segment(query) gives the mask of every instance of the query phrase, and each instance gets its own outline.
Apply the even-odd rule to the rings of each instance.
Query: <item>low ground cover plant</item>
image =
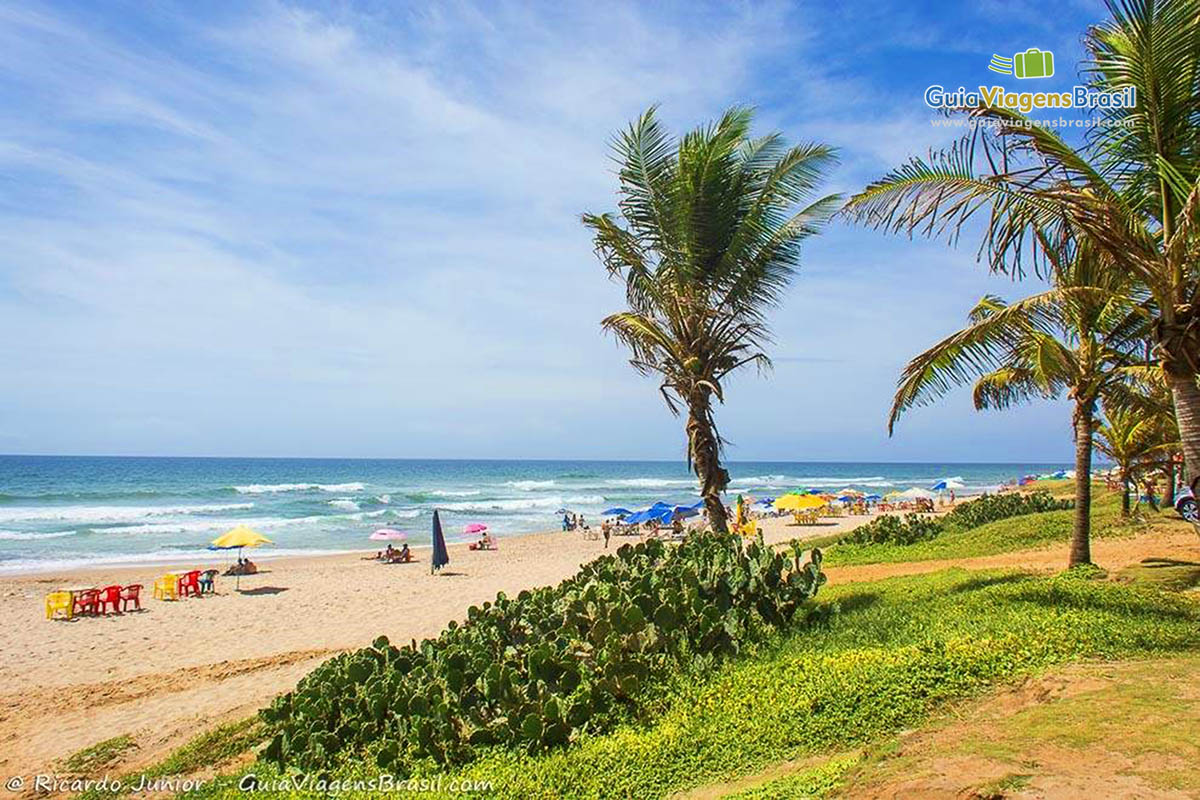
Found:
[[[1067,510],[1074,508],[1074,500],[1064,498],[1055,498],[1049,491],[1040,490],[1029,493],[1021,492],[1010,492],[1002,494],[986,494],[977,499],[959,504],[943,517],[947,525],[955,526],[961,529],[969,529],[1000,520],[1028,514]]]
[[[462,764],[471,761],[480,749],[496,747],[529,753],[564,745],[586,733],[606,730],[635,710],[646,688],[668,680],[699,658],[710,664],[786,627],[824,581],[818,549],[803,563],[799,549],[787,554],[729,535],[698,533],[673,549],[656,540],[628,546],[590,563],[563,583],[470,608],[465,624],[452,624],[436,639],[397,648],[382,637],[372,647],[331,658],[261,713],[271,738],[263,754],[267,761],[308,770],[326,770],[348,757],[367,757],[379,766],[405,776],[421,766]]]
[[[488,796],[518,798],[661,797],[699,785],[734,779],[786,759],[841,753],[924,721],[946,701],[970,696],[995,685],[1069,660],[1152,656],[1200,650],[1200,603],[1187,595],[1068,575],[1048,578],[1015,571],[972,572],[957,570],[825,588],[806,614],[807,623],[780,632],[776,639],[676,685],[659,697],[653,715],[625,720],[608,732],[585,733],[567,747],[533,753],[502,747],[482,748],[474,762],[450,771],[432,764],[414,774],[444,787],[463,780],[488,782]],[[377,775],[379,767],[366,757],[346,759],[331,775],[351,782]],[[238,775],[205,787],[207,797],[234,793]],[[276,774],[267,764],[252,768],[263,781]]]
[[[1046,490],[1030,493],[1014,493],[987,495],[962,503],[942,517],[932,517],[914,513],[902,516],[884,515],[855,529],[839,539],[839,544],[871,544],[906,545],[933,539],[948,531],[967,530],[1004,519],[1030,514],[1072,509],[1074,504],[1072,500],[1055,498]]]
[[[1035,545],[1055,540],[1062,523],[1069,523],[1073,500],[1056,498],[1045,490],[1035,492],[987,495],[961,504],[941,518],[911,513],[905,516],[883,515],[837,539],[837,547],[829,552],[830,564],[871,563],[881,561],[903,561],[978,555]],[[1101,498],[1094,509],[1094,516],[1104,514],[1105,501]]]

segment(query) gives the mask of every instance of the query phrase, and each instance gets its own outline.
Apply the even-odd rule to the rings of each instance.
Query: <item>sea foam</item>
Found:
[[[44,507],[14,507],[0,508],[0,522],[70,521],[83,523],[98,522],[117,522],[157,516],[206,514],[253,508],[253,503],[165,506],[66,506]]]
[[[261,494],[298,491],[349,492],[361,491],[365,489],[365,484],[361,482],[350,482],[335,484],[301,483],[263,484],[252,484],[232,487],[236,492],[244,494]]]

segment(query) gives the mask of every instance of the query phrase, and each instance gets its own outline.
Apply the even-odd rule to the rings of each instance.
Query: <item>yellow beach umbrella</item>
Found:
[[[819,508],[827,505],[827,501],[820,496],[804,494],[788,494],[776,499],[774,503],[774,508],[783,511],[795,511]]]
[[[234,528],[212,541],[211,546],[215,548],[226,549],[257,546],[261,544],[272,544],[271,540],[246,526],[242,525]]]
[[[272,544],[273,542],[261,534],[243,525],[234,528],[211,542],[210,549],[232,549],[237,548],[239,552],[239,561],[242,547],[255,547],[262,544]],[[235,590],[240,591],[240,579],[241,575],[239,570],[236,576],[235,585]]]

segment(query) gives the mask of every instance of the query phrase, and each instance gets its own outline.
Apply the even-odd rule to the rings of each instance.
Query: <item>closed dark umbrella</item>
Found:
[[[433,527],[432,531],[433,547],[431,562],[431,575],[450,561],[438,511],[435,510],[433,516]]]

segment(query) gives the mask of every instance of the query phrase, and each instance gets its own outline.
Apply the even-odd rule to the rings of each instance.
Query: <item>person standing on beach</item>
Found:
[[[611,524],[606,519],[602,524],[602,531],[605,549],[608,549],[611,532]]]

